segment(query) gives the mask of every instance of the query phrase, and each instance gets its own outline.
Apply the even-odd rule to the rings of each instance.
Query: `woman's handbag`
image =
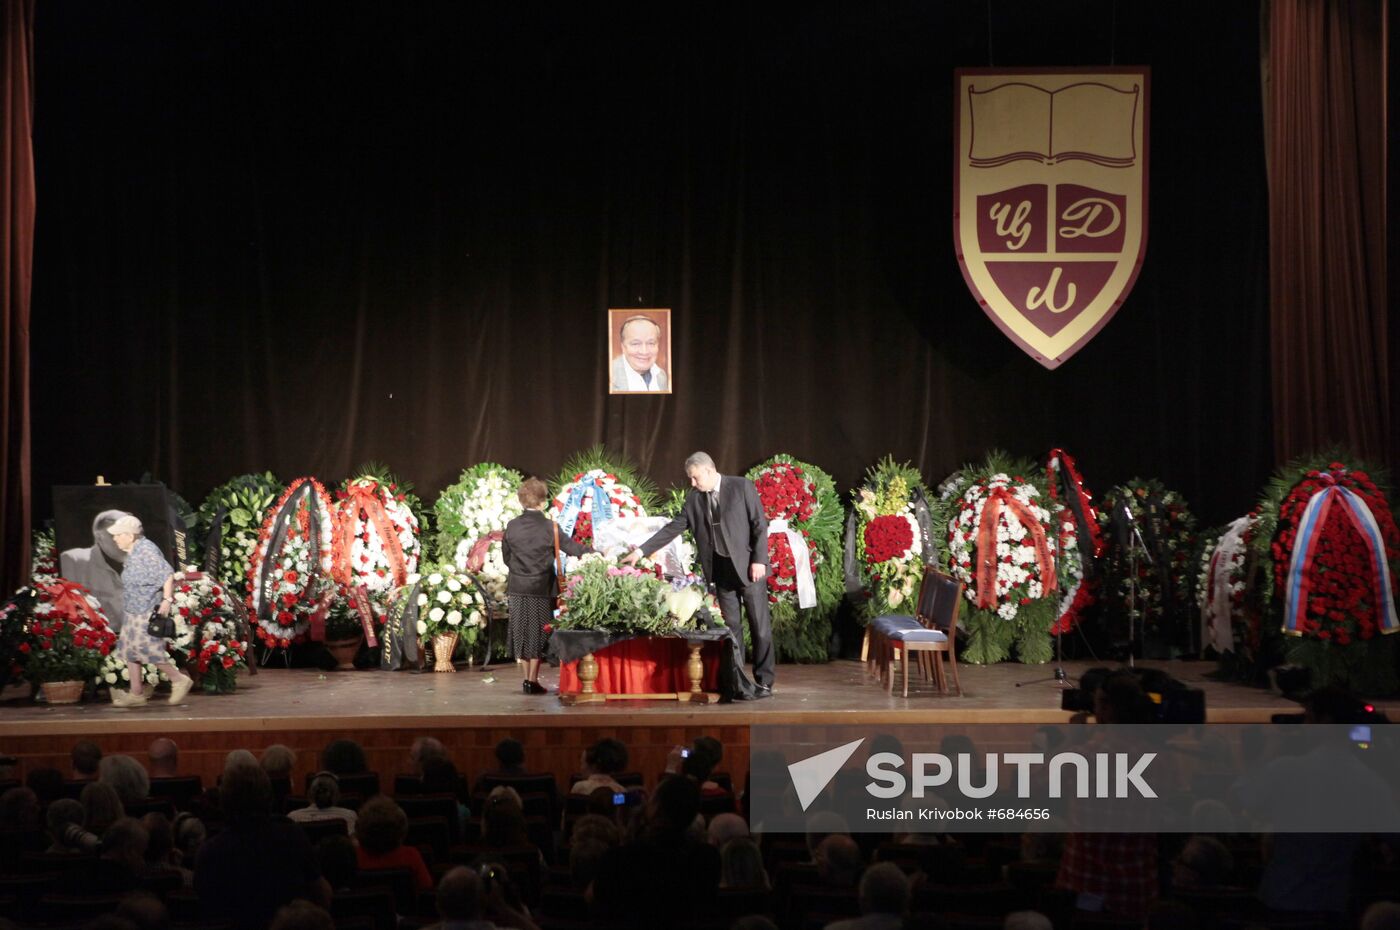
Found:
[[[163,615],[159,612],[159,608],[155,608],[149,617],[147,625],[147,632],[151,637],[161,639],[173,639],[175,635],[175,623],[173,618],[170,614]]]

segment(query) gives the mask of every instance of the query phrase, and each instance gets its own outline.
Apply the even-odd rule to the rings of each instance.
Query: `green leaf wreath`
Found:
[[[241,475],[231,479],[210,492],[199,508],[196,524],[196,534],[204,544],[220,510],[224,510],[218,579],[222,585],[241,599],[246,599],[249,593],[248,569],[266,513],[286,487],[270,472]]]

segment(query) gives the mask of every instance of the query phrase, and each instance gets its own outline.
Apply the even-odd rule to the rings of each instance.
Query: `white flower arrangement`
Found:
[[[419,610],[417,629],[419,636],[425,636],[456,632],[469,642],[474,641],[477,631],[485,627],[489,613],[486,601],[471,576],[459,571],[450,563],[431,566],[427,575],[411,575],[402,591],[405,595],[418,585],[416,604]]]
[[[995,490],[1004,488],[1042,528],[1052,528],[1051,513],[1039,501],[1039,491],[1028,483],[1017,483],[1007,474],[998,472],[984,482],[974,483],[962,493],[957,513],[947,526],[952,573],[964,584],[964,596],[975,604],[979,596],[975,566],[977,539],[984,508]],[[1003,506],[997,518],[996,539],[995,613],[1003,620],[1014,621],[1023,603],[1045,596],[1044,586],[1031,530],[1013,508]],[[1043,537],[1051,559],[1056,555],[1056,533],[1047,530]]]
[[[419,523],[405,496],[394,483],[386,484],[372,474],[349,480],[338,493],[341,497],[336,506],[336,517],[343,537],[351,540],[348,551],[339,554],[341,561],[337,581],[348,587],[365,586],[378,618],[382,618],[388,598],[404,581],[407,576],[416,572],[420,556]],[[379,521],[368,513],[369,508],[381,507],[402,558],[402,564],[396,564],[391,548],[383,536]]]

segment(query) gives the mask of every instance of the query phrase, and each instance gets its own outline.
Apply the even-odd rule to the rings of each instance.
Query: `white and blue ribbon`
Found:
[[[1347,488],[1333,484],[1310,498],[1300,519],[1285,586],[1286,593],[1283,632],[1292,635],[1302,635],[1302,623],[1306,618],[1312,566],[1321,532],[1334,504],[1339,505],[1362,537],[1368,551],[1374,587],[1373,601],[1378,617],[1378,628],[1383,633],[1392,633],[1400,629],[1400,620],[1397,616],[1390,570],[1383,536],[1374,515],[1363,498]]]

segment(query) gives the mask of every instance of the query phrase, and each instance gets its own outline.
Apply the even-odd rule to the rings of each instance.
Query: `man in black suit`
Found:
[[[685,468],[692,490],[687,494],[681,513],[623,560],[630,564],[660,549],[686,529],[693,531],[704,575],[715,587],[723,618],[739,644],[743,643],[743,625],[740,609],[741,598],[749,620],[754,656],[753,666],[758,698],[771,696],[775,673],[766,577],[768,570],[768,523],[754,484],[742,476],[720,476],[710,455],[698,451],[686,459]]]

